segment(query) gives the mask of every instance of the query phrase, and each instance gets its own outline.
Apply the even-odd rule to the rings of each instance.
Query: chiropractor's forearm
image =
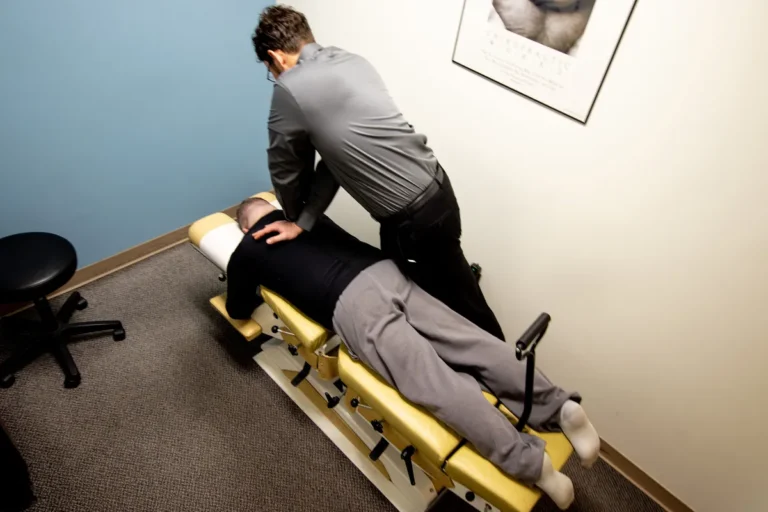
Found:
[[[311,191],[307,201],[301,213],[296,221],[297,225],[306,231],[311,231],[317,221],[329,207],[335,196],[339,188],[338,182],[333,177],[322,159],[318,164],[311,187]]]
[[[287,219],[291,221],[296,221],[299,217],[303,209],[303,203],[301,195],[301,188],[298,183],[284,184],[280,184],[273,179],[272,181],[274,189],[275,195]]]
[[[297,151],[296,147],[291,145],[287,139],[279,134],[271,134],[271,145],[268,151],[268,158],[271,180],[277,198],[287,218],[292,221],[296,221],[304,208],[304,203],[307,198],[308,185],[314,180],[314,151]]]
[[[276,195],[285,213],[287,220],[296,221],[304,208],[304,203],[307,199],[308,186],[314,179],[315,150],[312,144],[308,133],[302,123],[303,117],[293,96],[283,87],[277,86],[274,90],[268,125],[269,138],[268,157],[269,171]]]

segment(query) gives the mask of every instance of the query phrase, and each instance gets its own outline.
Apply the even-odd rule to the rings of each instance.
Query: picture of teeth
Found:
[[[575,55],[579,40],[584,33],[593,10],[595,0],[493,0],[491,12],[489,14],[489,22],[503,25],[506,30],[566,54]]]
[[[521,94],[583,123],[587,122],[635,6],[637,0],[464,0],[453,56],[453,62],[498,84]]]

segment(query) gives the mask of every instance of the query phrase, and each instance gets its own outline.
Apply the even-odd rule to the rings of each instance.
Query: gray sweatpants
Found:
[[[508,474],[531,485],[540,479],[545,443],[541,439],[517,431],[507,418],[483,397],[481,386],[472,375],[478,375],[518,417],[523,411],[525,364],[516,360],[513,345],[502,342],[453,311],[406,278],[392,260],[385,260],[370,267],[356,277],[342,294],[335,307],[333,322],[335,329],[355,357],[359,358],[411,401],[424,407],[474,445],[478,452]],[[561,406],[569,399],[580,400],[579,396],[556,387],[538,370],[534,379],[533,408],[529,423],[535,430],[558,431],[556,423]]]

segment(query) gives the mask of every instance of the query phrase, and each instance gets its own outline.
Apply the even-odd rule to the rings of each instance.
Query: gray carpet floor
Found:
[[[18,374],[14,387],[0,391],[0,419],[28,463],[38,500],[32,512],[98,511],[388,511],[395,510],[374,487],[250,358],[237,333],[208,305],[209,298],[224,291],[213,266],[186,243],[82,288],[90,308],[76,314],[72,321],[120,319],[128,333],[125,341],[113,342],[110,336],[92,338],[70,345],[84,379],[78,389],[63,389],[63,377],[53,359],[46,355]],[[659,507],[601,460],[591,471],[582,470],[572,459],[564,471],[574,479],[578,497],[573,511],[660,511]],[[546,498],[536,507],[537,512],[557,510]],[[7,356],[10,340],[0,340],[0,360]],[[449,503],[442,510],[456,510]]]

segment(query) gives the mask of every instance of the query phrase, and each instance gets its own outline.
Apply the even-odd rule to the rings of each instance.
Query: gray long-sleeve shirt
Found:
[[[361,57],[337,48],[311,43],[303,48],[296,66],[281,74],[274,88],[268,127],[270,142],[268,150],[269,169],[276,195],[288,219],[308,231],[330,204],[340,185],[375,218],[381,219],[398,212],[410,204],[432,181],[437,169],[437,159],[426,143],[426,137],[416,133],[397,108],[380,77],[371,64]],[[314,171],[315,151],[320,154],[322,161]]]

